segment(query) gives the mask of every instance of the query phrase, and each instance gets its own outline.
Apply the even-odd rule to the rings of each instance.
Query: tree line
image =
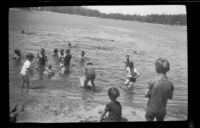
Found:
[[[97,10],[90,9],[78,6],[56,6],[48,7],[44,6],[46,7],[32,7],[22,8],[25,9],[30,10],[45,11],[49,11],[54,12],[71,14],[78,15],[96,17],[105,18],[121,20],[135,21],[144,22],[161,24],[176,25],[187,25],[187,18],[185,14],[170,15],[166,14],[160,14],[162,15],[156,14],[147,15],[143,16],[134,14],[135,15],[128,15],[117,13],[112,13],[108,14],[102,13]]]

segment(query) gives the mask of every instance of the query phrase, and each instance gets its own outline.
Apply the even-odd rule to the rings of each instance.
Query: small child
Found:
[[[56,48],[54,48],[53,53],[52,57],[53,55],[53,57],[58,58],[58,49]]]
[[[111,101],[111,102],[107,104],[105,110],[100,119],[100,122],[120,122],[122,117],[122,108],[120,102],[116,100],[120,95],[119,91],[116,87],[113,87],[109,88],[108,92],[108,96]],[[109,114],[107,118],[105,116],[108,111],[109,113]]]
[[[68,47],[71,48],[72,47],[71,43],[68,43]]]
[[[81,59],[80,64],[83,65],[85,64],[85,55],[84,57],[85,53],[83,50],[81,53]]]
[[[27,86],[27,94],[29,90],[29,77],[33,75],[33,69],[31,67],[31,63],[34,57],[35,56],[31,53],[28,53],[26,56],[27,59],[24,63],[21,70],[22,79],[23,81],[21,89],[23,90],[24,86],[25,83]]]
[[[60,49],[60,53],[58,57],[60,62],[63,62],[64,60],[64,49]]]
[[[54,75],[56,74],[52,71],[52,67],[50,63],[46,68],[44,72],[44,75],[45,73],[48,77],[49,78],[50,78]]]
[[[126,69],[126,78],[127,78],[125,82],[126,87],[128,84],[128,88],[132,88],[134,83],[135,81],[136,83],[136,79],[139,75],[139,74],[135,67],[134,68],[134,63],[133,62],[129,62],[129,64],[127,68]]]
[[[157,121],[163,121],[165,117],[166,113],[166,107],[168,99],[172,99],[173,97],[174,86],[172,82],[170,81],[166,75],[167,72],[169,71],[170,67],[168,60],[161,58],[160,58],[156,60],[155,65],[155,69],[158,75],[156,77],[153,81],[148,83],[149,85],[149,90],[146,96],[147,97],[149,97],[149,100],[147,105],[145,117],[147,121],[152,121],[156,118]]]
[[[21,51],[19,49],[15,49],[14,51],[15,55],[14,54],[13,58],[18,66],[19,63],[20,65],[21,59]]]
[[[94,68],[93,63],[89,62],[88,62],[86,67],[85,68],[85,76],[84,87],[85,89],[87,85],[90,80],[92,85],[92,90],[95,91],[95,86],[94,82],[96,74],[95,73],[95,66]]]

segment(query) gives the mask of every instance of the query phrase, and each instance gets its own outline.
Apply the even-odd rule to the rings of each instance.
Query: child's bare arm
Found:
[[[100,119],[100,123],[102,121],[107,112],[108,111],[103,111],[105,112],[101,115]]]
[[[170,91],[169,92],[169,99],[172,99],[173,98],[173,94],[174,88],[172,84],[172,87]]]

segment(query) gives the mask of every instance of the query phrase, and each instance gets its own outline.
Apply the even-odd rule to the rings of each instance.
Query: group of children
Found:
[[[147,97],[149,98],[149,102],[148,102],[145,116],[147,121],[153,121],[155,117],[158,121],[163,121],[166,114],[166,108],[167,100],[171,98],[172,100],[174,87],[172,82],[170,81],[166,75],[170,68],[169,63],[166,59],[160,58],[155,62],[155,69],[158,75],[157,75],[155,80],[149,83],[149,90],[146,96]],[[101,122],[118,122],[122,121],[122,107],[120,103],[117,99],[120,95],[120,94],[119,90],[115,87],[111,87],[108,91],[108,96],[111,101],[111,102],[106,105],[105,110],[100,119]],[[58,49],[54,49],[53,51],[53,55],[52,56],[57,59],[60,64],[61,72],[62,73],[68,72],[69,70],[70,62],[72,57],[70,53],[70,49],[67,49],[64,55],[64,49],[60,49],[59,53],[58,54]],[[129,54],[128,56],[127,54],[125,63],[126,77],[125,85],[129,88],[132,88],[134,83],[139,75],[139,74],[135,67],[134,68],[134,64],[129,58]],[[34,55],[32,53],[28,53],[26,56],[27,60],[24,63],[22,67],[21,72],[23,82],[22,84],[22,88],[23,90],[25,84],[27,84],[27,91],[28,93],[29,83],[29,77],[33,75],[33,71],[34,67],[31,67],[31,63],[34,59]],[[53,67],[49,64],[46,68],[47,58],[45,54],[45,50],[42,48],[38,54],[37,57],[39,60],[38,64],[39,64],[38,68],[34,68],[39,71],[40,75],[40,79],[42,79],[43,73],[49,76],[49,77],[55,74],[51,69]],[[85,67],[85,77],[84,86],[85,88],[90,80],[92,85],[92,90],[95,90],[95,86],[94,82],[96,74],[95,72],[95,68],[91,62],[88,62],[86,66]],[[15,56],[13,57],[16,61],[20,61],[21,55],[21,54],[20,50],[15,50]],[[83,51],[82,50],[81,55],[80,64],[84,64],[85,62],[85,56],[84,58],[85,52]],[[110,113],[109,114],[106,118],[106,113]]]

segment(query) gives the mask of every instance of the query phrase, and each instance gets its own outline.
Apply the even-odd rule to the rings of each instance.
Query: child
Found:
[[[148,101],[145,117],[147,121],[152,121],[156,118],[157,121],[163,121],[165,117],[166,113],[166,107],[168,99],[172,99],[173,97],[174,86],[172,82],[170,81],[166,75],[167,72],[169,71],[170,67],[168,60],[161,58],[159,58],[155,63],[155,69],[158,75],[156,77],[154,81],[150,82],[149,83],[149,90],[146,96],[147,97],[149,97],[149,103]]]
[[[129,59],[129,55],[126,55],[126,61],[124,62],[125,64],[125,70],[128,66],[130,61]]]
[[[41,48],[39,53],[38,54],[37,58],[39,59],[38,66],[40,78],[38,79],[42,80],[43,78],[43,74],[45,70],[45,66],[47,61],[47,56],[45,54],[45,50],[42,48]]]
[[[24,85],[25,83],[27,86],[27,92],[28,94],[29,86],[29,77],[33,74],[31,72],[32,70],[31,65],[32,59],[33,61],[34,55],[32,53],[28,53],[26,56],[27,59],[24,63],[21,70],[22,79],[23,81],[21,90],[22,89],[23,91]]]
[[[20,64],[21,60],[21,51],[19,49],[15,49],[14,51],[15,55],[13,57],[14,61],[15,59],[16,65]]]
[[[115,87],[111,87],[108,91],[108,96],[111,101],[111,102],[107,104],[105,110],[100,119],[100,122],[120,122],[121,120],[122,112],[122,108],[120,102],[116,100],[120,95],[119,90]],[[109,113],[109,114],[107,118],[105,118],[105,116],[108,111]]]
[[[71,58],[72,57],[70,53],[70,50],[68,50],[70,49],[66,50],[66,54],[64,58],[64,62],[65,72],[69,72],[69,69]]]
[[[70,42],[69,44],[68,42],[68,47],[71,48],[72,47]]]
[[[61,64],[64,60],[64,49],[60,49],[60,53],[58,57],[59,57],[59,62],[61,62]]]
[[[49,78],[50,78],[54,75],[56,74],[52,71],[52,67],[50,63],[46,68],[44,72],[44,75],[45,73],[48,77]]]
[[[127,68],[126,69],[126,76],[127,78],[125,82],[126,87],[128,84],[128,88],[132,88],[134,83],[135,81],[136,83],[136,79],[139,75],[139,74],[135,67],[134,68],[134,63],[133,62],[129,62],[129,64]]]
[[[52,54],[53,57],[58,58],[58,49],[56,47],[53,51],[53,56]]]
[[[83,50],[81,53],[81,59],[80,64],[83,65],[85,64],[85,55],[84,57],[85,53]]]
[[[88,62],[86,67],[85,70],[85,76],[84,87],[85,89],[87,85],[90,80],[92,85],[92,90],[95,91],[95,86],[94,82],[96,74],[95,73],[95,66],[94,68],[93,64],[94,63]]]

